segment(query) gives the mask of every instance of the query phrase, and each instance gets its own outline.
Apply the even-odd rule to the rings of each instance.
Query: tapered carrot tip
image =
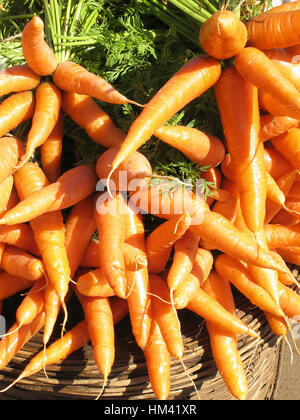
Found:
[[[35,29],[39,30],[43,30],[44,28],[44,24],[42,20],[39,16],[35,15],[34,15],[32,19],[32,24]]]

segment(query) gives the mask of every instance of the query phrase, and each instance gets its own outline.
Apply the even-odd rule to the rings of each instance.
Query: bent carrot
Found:
[[[4,96],[13,92],[19,92],[30,91],[36,88],[40,82],[40,77],[29,68],[28,65],[21,65],[17,66],[13,66],[2,71],[0,71],[0,96]]]
[[[41,146],[41,162],[42,168],[50,183],[55,183],[61,174],[62,143],[64,132],[64,123],[63,114],[61,113],[57,122],[50,135],[47,139]]]
[[[219,138],[206,134],[198,129],[184,126],[169,126],[161,126],[159,129],[155,131],[154,135],[166,143],[179,150],[192,161],[200,165],[215,167],[221,163],[225,154],[225,149],[223,144]]]
[[[170,392],[170,355],[167,349],[166,343],[163,338],[159,327],[157,323],[153,319],[151,326],[150,334],[149,339],[145,348],[144,349],[144,353],[149,377],[152,387],[154,393],[159,400],[166,400]]]
[[[191,60],[187,63],[177,72],[169,80],[154,96],[147,104],[131,126],[127,135],[119,151],[112,164],[111,174],[118,168],[120,164],[149,139],[153,135],[155,131],[161,127],[177,112],[190,102],[212,86],[218,79],[221,73],[221,67],[218,61],[210,57],[202,55]]]
[[[261,137],[264,142],[272,138],[282,134],[289,129],[295,127],[299,127],[299,120],[284,116],[276,116],[269,114],[260,116],[261,132]]]
[[[91,139],[107,148],[115,147],[119,147],[125,138],[126,136],[114,123],[107,113],[105,113],[92,97],[86,95],[82,95],[72,92],[64,92],[62,99],[62,106],[64,110],[76,124],[83,128]]]
[[[70,61],[66,61],[59,64],[53,76],[54,83],[62,90],[67,92],[71,92],[92,97],[102,101],[114,104],[124,104],[128,103],[135,104],[137,103],[127,98],[115,89],[107,82],[99,76],[90,72],[82,66]]]
[[[270,95],[281,104],[284,114],[279,114],[298,119],[300,118],[300,95],[296,87],[287,79],[283,75],[273,62],[265,55],[263,51],[253,47],[245,47],[235,58],[235,67],[240,75],[258,88]]]
[[[21,41],[23,54],[29,67],[37,74],[41,76],[47,76],[52,74],[56,70],[57,66],[57,60],[55,55],[53,51],[49,46],[44,39],[44,24],[41,18],[36,15],[25,26],[22,32],[22,37]]]
[[[237,338],[236,334],[230,334],[215,326],[214,323],[206,321],[206,324],[209,335],[210,343],[214,360],[219,371],[230,393],[238,399],[241,400],[245,400],[248,394],[248,384],[242,360],[237,347]],[[234,315],[235,313],[235,303],[229,283],[214,273],[212,273],[209,277],[206,289],[212,297],[216,299],[228,312]]]
[[[23,278],[31,281],[35,281],[41,279],[44,274],[44,268],[43,264],[41,260],[37,258],[32,256],[26,252],[20,249],[10,245],[6,245],[2,257],[0,267],[9,274],[13,276]]]
[[[64,173],[56,182],[46,186],[39,190],[32,193],[5,214],[0,220],[0,224],[6,224],[10,225],[18,223],[24,223],[30,221],[39,216],[47,212],[51,212],[64,209],[72,206],[91,195],[95,192],[97,180],[94,169],[84,165],[80,165]],[[1,143],[0,150],[1,152]]]
[[[221,60],[231,58],[241,51],[241,49],[245,47],[248,36],[247,29],[245,25],[232,10],[220,10],[215,13],[201,25],[199,36],[200,45],[207,54],[217,59]]]
[[[25,121],[32,118],[35,108],[35,99],[33,95],[32,91],[26,91],[24,92],[16,93],[10,96],[3,101],[0,106],[0,137],[2,137]]]
[[[23,162],[28,161],[38,147],[42,145],[45,142],[52,132],[58,120],[61,104],[61,95],[59,89],[52,83],[45,82],[38,87],[36,91],[36,105],[33,117],[31,129],[29,130],[26,146],[26,150],[25,154],[22,158],[21,166]]]

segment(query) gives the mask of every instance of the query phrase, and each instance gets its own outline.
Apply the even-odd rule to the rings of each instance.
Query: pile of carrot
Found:
[[[0,343],[0,369],[4,369],[24,345],[39,331],[43,331],[43,350],[33,357],[19,377],[1,392],[52,364],[58,363],[90,341],[99,372],[103,377],[105,390],[115,359],[115,325],[128,315],[131,329],[137,344],[144,353],[152,389],[158,399],[167,399],[171,390],[171,358],[183,361],[185,351],[179,314],[182,309],[194,312],[205,320],[214,359],[228,389],[235,398],[245,400],[248,395],[247,377],[238,348],[239,335],[244,334],[259,340],[259,331],[255,331],[237,317],[232,285],[263,311],[273,332],[287,341],[292,319],[300,315],[299,283],[290,271],[290,264],[300,265],[300,121],[299,64],[293,61],[295,48],[300,47],[300,33],[297,27],[300,5],[298,1],[273,9],[244,24],[232,11],[220,10],[201,27],[199,41],[205,53],[188,62],[143,106],[124,96],[100,77],[71,61],[59,63],[44,37],[44,23],[37,15],[25,26],[22,36],[22,48],[27,64],[10,68],[0,73],[0,136],[0,302],[25,291],[24,297],[16,312],[15,324],[2,336]],[[178,149],[196,164],[210,166],[204,178],[215,182],[212,196],[207,199],[184,184],[154,173],[149,161],[138,149],[153,136]],[[220,139],[192,127],[166,125],[170,118],[211,87],[214,91],[225,137]],[[94,167],[80,165],[62,173],[62,148],[65,114],[86,131],[90,138],[106,148]],[[118,128],[96,100],[118,105],[129,103],[142,108],[127,134]],[[66,331],[67,321],[72,315],[68,302],[73,293],[82,306],[84,319],[71,330]],[[32,120],[26,142],[22,142],[11,133],[25,120]],[[143,213],[152,214],[164,220],[150,232],[146,231]],[[64,319],[60,337],[52,339],[60,311]],[[31,161],[36,150],[40,150],[40,163]],[[64,209],[69,209],[67,218],[62,217]]]

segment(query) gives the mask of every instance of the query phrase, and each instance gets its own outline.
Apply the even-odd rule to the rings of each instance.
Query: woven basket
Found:
[[[94,399],[99,393],[103,384],[102,378],[95,364],[91,346],[88,345],[73,354],[59,365],[52,365],[47,367],[48,381],[42,371],[16,385],[4,394],[0,394],[0,399],[35,400],[40,399],[51,400]],[[250,400],[263,400],[271,398],[276,376],[280,349],[280,339],[272,333],[264,315],[258,308],[253,306],[246,298],[234,289],[234,293],[237,310],[237,315],[260,335],[260,340],[245,336],[240,336],[238,345],[247,374]],[[137,400],[156,399],[149,382],[144,356],[141,350],[137,347],[130,329],[129,317],[116,326],[116,359],[109,379],[101,398],[108,400]],[[202,400],[229,400],[233,399],[216,368],[210,349],[209,339],[203,319],[185,309],[179,312],[185,347],[184,362],[199,391]],[[5,370],[1,371],[0,378],[0,388],[7,386],[19,375],[32,356],[42,349],[42,330],[21,350]],[[171,387],[170,400],[192,400],[197,399],[196,393],[191,381],[183,370],[182,365],[176,360],[172,358],[171,375]],[[80,310],[73,313],[78,313],[80,318]],[[79,320],[73,320],[74,324]]]

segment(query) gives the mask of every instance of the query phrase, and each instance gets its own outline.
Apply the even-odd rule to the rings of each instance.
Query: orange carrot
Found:
[[[14,181],[12,175],[8,177],[0,184],[0,215],[4,211],[6,210],[11,194],[13,186]]]
[[[192,232],[188,230],[175,244],[174,249],[174,253],[173,257],[172,264],[168,273],[167,280],[168,286],[171,292],[175,291],[180,285],[184,280],[187,275],[192,271],[195,261],[198,249],[199,243],[199,236]]]
[[[299,126],[299,120],[284,116],[276,116],[269,114],[260,116],[261,130],[261,137],[264,142],[274,137],[284,133],[286,131],[291,128]]]
[[[300,182],[298,181],[292,185],[292,186],[288,194],[288,198],[292,199],[295,198],[297,199],[300,198]]]
[[[159,400],[166,400],[170,392],[170,355],[167,349],[166,343],[163,338],[159,327],[157,323],[153,319],[151,326],[151,328],[148,342],[144,350],[148,373],[152,387],[154,393]]]
[[[207,330],[208,330],[213,357],[220,373],[228,389],[234,397],[240,400],[245,400],[248,394],[248,385],[243,363],[237,348],[237,338],[236,334],[231,334],[219,328],[212,322],[206,321]],[[220,278],[216,273],[212,273],[209,277],[206,289],[210,295],[214,298],[230,313],[234,315],[235,313],[235,303],[229,283],[225,280]]]
[[[126,135],[117,127],[107,113],[104,112],[102,108],[98,105],[94,99],[89,96],[77,94],[73,92],[66,92],[63,95],[62,106],[64,110],[76,123],[86,131],[89,137],[97,143],[101,144],[105,147],[109,148],[114,147],[119,147],[125,138]]]
[[[188,304],[195,295],[197,295],[198,290],[201,286],[201,284],[199,280],[192,271],[191,273],[187,275],[181,285],[174,292],[173,299],[174,307],[177,309],[182,309],[186,308]]]
[[[26,65],[22,65],[18,66],[13,66],[7,69],[0,72],[0,96],[4,96],[13,92],[19,92],[30,91],[36,88],[40,82],[40,77],[36,74]]]
[[[295,0],[287,3],[283,3],[277,6],[273,7],[270,8],[267,12],[268,14],[282,12],[291,11],[300,9],[300,2],[299,0]]]
[[[61,113],[59,118],[52,132],[45,142],[41,145],[41,164],[44,172],[48,179],[50,183],[55,183],[61,174],[62,143],[64,131],[64,125],[63,114]]]
[[[114,324],[118,324],[123,318],[125,318],[128,313],[128,307],[127,300],[123,299],[121,299],[115,296],[115,297],[110,298],[110,304],[113,316],[113,318]]]
[[[30,221],[39,216],[45,213],[64,209],[72,206],[91,195],[96,190],[96,177],[94,169],[84,165],[80,165],[64,173],[56,182],[46,186],[40,190],[36,191],[29,195],[12,209],[7,212],[0,220],[0,224],[9,224],[24,223]],[[1,143],[0,150],[1,152]]]
[[[31,324],[37,316],[39,314],[43,311],[44,307],[44,292],[46,284],[45,278],[44,277],[39,280],[35,282],[35,283],[26,295],[21,303],[18,308],[16,314],[16,320],[19,327],[25,325]]]
[[[288,317],[292,318],[300,314],[300,296],[293,290],[283,284],[280,284],[279,287],[280,299],[280,303],[283,310]]]
[[[111,170],[112,174],[122,162],[141,146],[162,126],[177,112],[190,102],[212,86],[218,79],[221,73],[221,67],[219,62],[210,57],[202,55],[191,60],[187,63],[176,73],[171,78],[154,96],[147,104],[131,126],[127,135],[114,161]]]
[[[23,54],[29,67],[37,74],[41,76],[46,76],[52,74],[56,70],[57,66],[57,60],[55,55],[53,51],[49,46],[44,39],[44,24],[40,17],[39,18],[36,14],[25,26],[22,32],[22,48]]]
[[[245,222],[251,232],[256,233],[262,230],[265,217],[265,206],[267,193],[266,182],[266,172],[264,162],[264,149],[260,137],[260,120],[257,89],[250,83],[240,76],[234,67],[225,69],[215,87],[215,92],[218,106],[221,116],[222,124],[232,162],[234,176],[237,186],[239,192],[241,207]],[[239,124],[235,124],[238,117]]]
[[[190,216],[187,214],[176,216],[154,229],[146,239],[146,248],[148,263],[148,269],[150,274],[161,273],[165,267],[168,261],[172,251],[173,245],[186,233],[190,226],[191,220]]]
[[[121,298],[125,298],[126,294],[126,288],[125,265],[123,249],[125,239],[124,210],[125,205],[123,196],[117,192],[113,198],[108,198],[104,195],[99,197],[96,204],[95,217],[99,234],[99,246],[101,262],[101,266],[106,277],[115,294]]]
[[[277,248],[296,247],[300,247],[300,226],[288,226],[272,224],[267,224],[264,228],[264,232],[269,248],[273,249]]]
[[[201,176],[207,181],[213,183],[213,185],[217,188],[219,188],[221,186],[222,178],[222,174],[219,168],[215,167],[216,168],[210,168]],[[215,201],[214,198],[212,196],[208,195],[208,197],[206,198],[206,202],[210,208]]]
[[[37,258],[32,256],[26,252],[20,249],[10,245],[6,245],[2,257],[0,267],[9,274],[13,276],[23,278],[31,281],[35,281],[41,279],[44,274],[44,269],[43,264],[41,260]]]
[[[90,271],[78,277],[76,284],[77,289],[81,295],[89,297],[107,297],[114,296],[115,292],[108,282],[107,278],[104,273],[103,269],[100,268],[95,270]]]
[[[280,135],[271,139],[271,142],[276,149],[288,160],[295,169],[300,170],[300,128],[290,128],[287,132]]]
[[[216,201],[212,208],[213,211],[218,213],[222,215],[228,219],[229,221],[234,222],[236,215],[236,209],[238,197],[238,189],[236,183],[226,178],[223,178],[222,187],[224,190],[229,192],[230,194],[229,199],[223,202],[217,201]]]
[[[36,105],[33,117],[31,129],[29,130],[26,146],[26,153],[22,158],[22,162],[28,161],[37,148],[45,142],[52,132],[58,120],[61,103],[61,95],[59,89],[52,83],[45,82],[38,87],[36,93]]]
[[[263,312],[273,333],[284,338],[286,338],[288,333],[288,327],[286,321],[281,317],[276,316],[267,312]]]
[[[277,224],[292,226],[298,223],[299,223],[299,219],[298,219],[291,214],[286,211],[287,210],[281,209],[272,219],[272,223]]]
[[[239,74],[259,89],[270,95],[276,100],[281,103],[285,114],[279,114],[298,119],[300,118],[300,95],[296,87],[285,77],[271,60],[265,55],[263,51],[253,47],[246,47],[235,58],[235,67]]]
[[[31,91],[26,91],[24,92],[16,93],[10,96],[3,101],[0,105],[0,138],[6,134],[10,131],[16,128],[21,123],[29,119],[31,119],[34,113],[35,105],[35,99]]]
[[[201,47],[206,53],[213,57],[221,60],[233,57],[245,47],[248,35],[246,26],[233,11],[223,9],[215,13],[200,26],[199,39]]]
[[[92,97],[102,101],[119,105],[129,103],[135,104],[137,103],[127,98],[115,89],[101,77],[90,72],[82,66],[70,61],[66,61],[59,64],[53,76],[54,83],[61,89],[67,92],[71,92]]]
[[[297,248],[290,247],[292,248],[286,247],[288,248],[281,249],[277,249],[278,254],[281,255],[282,258],[289,263],[292,264],[299,266],[300,264],[300,247],[295,247]]]
[[[19,292],[25,290],[33,286],[33,281],[12,276],[5,272],[0,272],[0,300],[3,300],[18,293]]]
[[[200,165],[215,167],[221,163],[225,154],[225,149],[223,143],[217,137],[206,134],[196,128],[181,126],[163,126],[155,131],[154,135],[166,143],[179,150],[192,161]]]
[[[26,224],[17,224],[12,226],[2,225],[0,227],[0,242],[6,243],[12,245],[30,253],[36,255],[40,254],[39,250],[36,244],[32,230],[30,226]]]
[[[300,65],[290,52],[283,48],[281,49],[265,50],[264,52],[268,58],[270,58],[272,61],[286,78],[291,81],[298,90],[300,89],[299,76],[300,69]]]

